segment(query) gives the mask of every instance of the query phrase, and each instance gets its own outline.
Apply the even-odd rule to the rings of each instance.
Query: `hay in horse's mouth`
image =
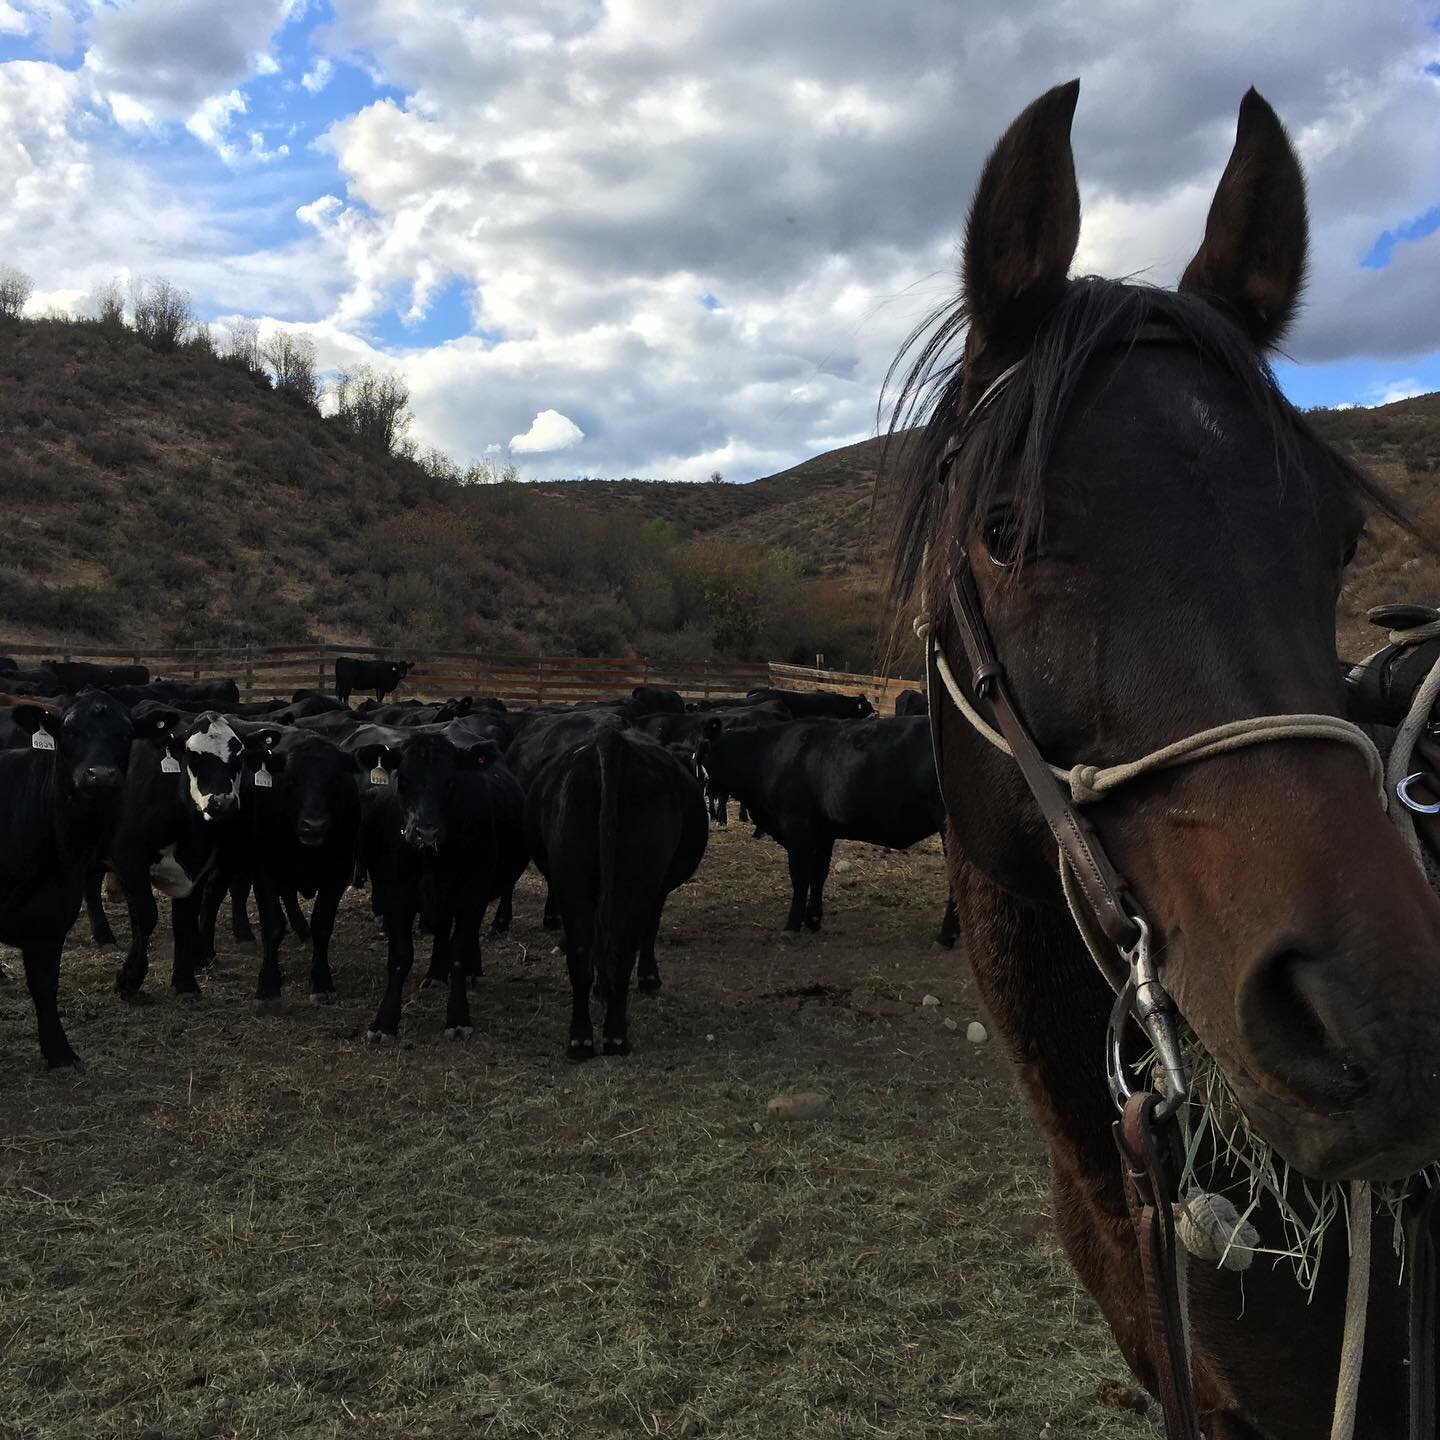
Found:
[[[1194,1189],[1224,1193],[1235,1203],[1241,1221],[1254,1225],[1262,1237],[1256,1253],[1291,1262],[1301,1287],[1313,1298],[1327,1236],[1337,1221],[1345,1225],[1348,1252],[1349,1212],[1348,1187],[1342,1182],[1315,1180],[1294,1169],[1251,1124],[1225,1072],[1192,1030],[1182,1022],[1181,1040],[1192,1079],[1191,1100],[1180,1113],[1186,1159],[1178,1193],[1187,1195]],[[1406,1179],[1373,1186],[1377,1206],[1391,1217],[1395,1252],[1403,1259],[1405,1246],[1403,1208],[1406,1195],[1417,1181],[1428,1187],[1440,1186],[1440,1161]],[[1155,1067],[1152,1053],[1138,1061],[1137,1072],[1147,1076]],[[1281,1235],[1273,1234],[1277,1217]]]

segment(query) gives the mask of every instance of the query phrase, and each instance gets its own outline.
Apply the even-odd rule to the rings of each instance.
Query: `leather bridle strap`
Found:
[[[1137,1239],[1146,1300],[1158,1394],[1164,1416],[1167,1440],[1201,1440],[1193,1391],[1186,1342],[1186,1327],[1178,1280],[1177,1244],[1171,1200],[1177,1186],[1181,1159],[1175,1152],[1176,1130],[1172,1122],[1157,1122],[1155,1112],[1160,1099],[1154,1091],[1132,1094],[1113,1130],[1121,1159],[1125,1195]]]
[[[1094,833],[1042,755],[1008,693],[1004,669],[994,651],[980,609],[972,575],[967,567],[951,580],[949,597],[952,619],[971,668],[971,688],[977,698],[988,701],[998,727],[1088,905],[1103,936],[1120,952],[1134,945],[1140,934],[1132,906],[1124,904],[1125,886]]]

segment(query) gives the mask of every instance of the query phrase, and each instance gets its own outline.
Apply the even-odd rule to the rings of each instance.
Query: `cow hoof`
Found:
[[[658,992],[662,987],[662,981],[658,974],[653,976],[640,976],[637,980],[637,988],[641,993],[652,994]]]
[[[392,1033],[372,1028],[366,1031],[366,1039],[369,1044],[377,1046],[396,1043],[398,1037]]]
[[[334,990],[310,992],[309,1001],[311,1005],[320,1006],[337,1004],[337,994]]]
[[[279,1014],[281,1009],[281,1000],[279,996],[257,997],[253,1006],[255,1016],[269,1016]]]
[[[614,1039],[608,1038],[604,1040],[603,1053],[607,1056],[616,1056],[623,1057],[631,1054],[631,1046],[627,1039]]]
[[[100,953],[118,952],[118,946],[114,938],[107,940],[93,940],[91,948]]]
[[[463,1041],[469,1039],[473,1033],[473,1025],[447,1027],[444,1032],[445,1039],[453,1041]]]
[[[496,922],[492,922],[490,929],[493,934],[499,935],[503,935],[508,933],[511,927],[509,922],[504,923]]]
[[[593,1059],[596,1053],[593,1039],[580,1039],[572,1038],[569,1042],[568,1056],[572,1061],[581,1062]]]
[[[177,990],[173,992],[176,999],[187,1004],[196,1004],[202,999],[202,992],[197,987]]]
[[[45,1064],[48,1072],[68,1070],[75,1074],[84,1073],[85,1067],[80,1058],[71,1051],[65,1055],[47,1059]]]
[[[137,1007],[152,1004],[153,997],[141,988],[128,986],[117,981],[116,986],[116,993],[123,1002]]]
[[[932,941],[931,948],[939,950],[953,950],[955,945],[955,940],[942,937],[938,937]]]
[[[448,977],[440,977],[432,975],[427,975],[418,983],[417,990],[422,991],[429,990],[444,985],[448,985]]]

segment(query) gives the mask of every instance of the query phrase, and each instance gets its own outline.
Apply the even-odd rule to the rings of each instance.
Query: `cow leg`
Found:
[[[662,986],[655,950],[664,902],[663,896],[655,906],[652,915],[647,919],[640,948],[637,982],[637,988],[643,993],[656,993]]]
[[[416,908],[393,903],[386,909],[385,920],[388,948],[386,989],[368,1032],[368,1038],[373,1041],[397,1037],[402,1006],[403,988],[413,965],[414,955],[413,927]]]
[[[205,890],[199,886],[186,897],[172,900],[171,907],[173,951],[171,986],[176,995],[189,999],[198,998],[201,993],[195,973],[206,961],[203,939],[203,914],[205,906]]]
[[[940,928],[935,943],[946,948],[953,948],[958,938],[959,932],[958,914],[953,897],[948,897]]]
[[[561,918],[551,890],[547,887],[542,920],[542,927],[547,930],[554,930],[561,927]]]
[[[513,921],[514,885],[511,885],[501,897],[491,927],[492,932],[496,934],[504,934],[510,931]]]
[[[434,921],[429,969],[421,984],[421,988],[448,983],[453,967],[451,949],[451,934],[454,927],[455,919],[453,911],[443,905],[437,909]]]
[[[828,877],[833,851],[834,841],[826,838],[815,846],[810,857],[810,874],[805,915],[805,924],[812,932],[820,930],[823,916],[823,888]]]
[[[628,1036],[628,1003],[631,977],[637,946],[633,929],[627,925],[617,937],[602,984],[606,1006],[603,1030],[603,1053],[608,1056],[627,1056],[632,1052]]]
[[[245,875],[237,875],[232,880],[229,887],[231,907],[232,936],[237,944],[254,945],[256,938],[250,923],[248,911],[248,899],[251,888],[250,878]],[[217,895],[217,912],[219,897]]]
[[[58,941],[23,947],[22,954],[27,983],[35,1009],[40,1049],[49,1069],[77,1067],[81,1064],[65,1034],[58,1008],[58,988],[62,943]]]
[[[92,945],[98,949],[113,948],[116,944],[116,938],[110,925],[104,908],[103,893],[104,869],[100,868],[87,875],[85,883],[85,899],[91,931]]]
[[[123,998],[134,998],[141,990],[149,967],[148,946],[159,919],[157,906],[147,874],[138,875],[126,874],[122,876],[130,925],[130,941],[126,956],[116,973],[115,989]]]
[[[256,1001],[257,1009],[268,1007],[281,998],[283,984],[283,975],[280,964],[280,952],[287,930],[284,908],[278,886],[271,876],[257,873],[254,879],[254,890],[261,932],[262,957],[257,980]]]
[[[751,821],[751,817],[745,804],[742,801],[739,807],[738,819],[741,824],[749,824]]]
[[[329,965],[329,948],[338,909],[344,887],[342,883],[323,885],[319,888],[313,905],[310,926],[312,950],[310,985],[310,999],[312,1004],[331,1004],[336,998],[336,991]]]
[[[566,944],[567,965],[572,987],[572,1012],[568,1050],[569,1058],[574,1061],[584,1061],[595,1057],[593,1026],[590,1010],[590,991],[592,983],[592,966],[588,947],[575,944]]]
[[[303,943],[311,939],[311,926],[304,914],[297,891],[290,889],[286,889],[281,892],[281,899],[289,927],[295,938]]]
[[[804,920],[809,883],[808,849],[803,843],[787,849],[787,857],[792,889],[792,900],[784,927],[788,932],[800,932]]]
[[[472,1021],[468,995],[468,982],[471,975],[480,974],[481,962],[480,929],[483,921],[485,902],[476,903],[468,899],[462,903],[456,916],[450,958],[449,988],[445,1032],[447,1038],[458,1040],[468,1038],[472,1031]]]

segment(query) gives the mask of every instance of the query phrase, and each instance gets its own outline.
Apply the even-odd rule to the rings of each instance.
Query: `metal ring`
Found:
[[[1405,807],[1414,813],[1428,815],[1440,814],[1440,802],[1432,804],[1425,804],[1411,798],[1408,788],[1413,784],[1430,778],[1423,772],[1417,772],[1407,776],[1396,784],[1395,790],[1397,797]]]

